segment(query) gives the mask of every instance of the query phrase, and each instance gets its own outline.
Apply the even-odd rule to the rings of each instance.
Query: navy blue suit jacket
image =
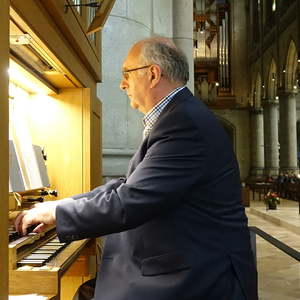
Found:
[[[256,270],[251,250],[247,221],[240,197],[240,179],[238,166],[228,137],[215,117],[202,102],[193,96],[187,87],[177,94],[162,112],[149,135],[143,142],[131,160],[126,178],[116,179],[88,193],[74,196],[75,201],[57,207],[56,212],[58,237],[63,241],[69,241],[86,238],[107,235],[103,256],[98,275],[95,296],[96,300],[190,300],[194,299],[221,300],[257,300]]]

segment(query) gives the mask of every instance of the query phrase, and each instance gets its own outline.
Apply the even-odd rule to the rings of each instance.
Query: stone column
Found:
[[[293,172],[298,173],[297,158],[297,130],[296,107],[296,93],[284,90],[280,90],[278,94],[279,94],[279,104],[280,126],[279,130],[280,146],[280,171],[285,172]]]
[[[250,111],[251,117],[251,142],[252,140],[251,149],[251,162],[250,175],[252,179],[262,179],[264,176],[264,169],[265,165],[264,154],[264,127],[263,108],[254,108]]]
[[[278,100],[272,99],[265,99],[264,104],[264,134],[265,156],[265,175],[268,176],[278,175],[279,165],[279,154],[278,131]]]
[[[188,84],[188,88],[194,93],[194,68],[193,45],[193,0],[173,0],[173,40],[176,45],[184,52],[188,59],[189,64],[189,68],[190,78]]]

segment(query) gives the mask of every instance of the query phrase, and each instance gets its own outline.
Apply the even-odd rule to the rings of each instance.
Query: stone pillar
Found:
[[[188,84],[188,88],[194,93],[194,68],[193,45],[193,0],[173,0],[173,40],[176,45],[184,52],[188,59],[189,64],[189,68],[190,78]]]
[[[289,172],[298,173],[297,158],[297,130],[296,107],[296,93],[288,91],[281,90],[278,94],[279,94],[279,102],[280,124],[279,134],[280,140],[280,171],[285,172]]]
[[[278,175],[279,165],[279,154],[278,131],[278,101],[274,99],[265,99],[264,104],[264,134],[265,156],[265,175],[268,176]]]
[[[244,8],[252,1],[240,0],[231,0],[230,3],[230,54],[231,76],[231,87],[234,94],[237,102],[243,106],[244,106],[247,101],[245,96],[245,92],[248,88],[248,84],[249,72],[248,68],[242,67],[248,65],[248,60],[247,56],[248,48],[248,34],[247,30],[248,26],[247,24],[248,16],[249,12]],[[219,2],[225,2],[224,0]]]
[[[263,108],[254,108],[250,111],[251,117],[251,142],[252,140],[251,149],[251,160],[250,177],[253,179],[262,179],[264,176],[264,169],[265,165],[264,154],[264,127]]]

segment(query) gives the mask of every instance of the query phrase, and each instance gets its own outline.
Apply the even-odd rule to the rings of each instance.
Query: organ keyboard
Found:
[[[60,243],[58,239],[58,238],[55,237],[48,241],[47,243],[40,247],[35,250],[23,258],[22,260],[18,261],[17,266],[36,266],[40,267],[44,265],[53,259],[58,253],[64,249],[67,245],[66,243]]]
[[[89,268],[90,262],[96,266],[95,249],[95,244],[93,240],[83,240],[70,243],[62,243],[58,240],[54,227],[50,227],[46,232],[40,233],[34,233],[30,232],[34,228],[29,228],[29,232],[26,236],[20,236],[11,226],[8,231],[9,235],[9,269],[10,285],[9,289],[11,295],[30,294],[53,295],[47,299],[62,299],[64,300],[71,299],[78,287],[85,281],[93,277],[95,272]],[[68,282],[68,277],[74,286],[72,288]]]

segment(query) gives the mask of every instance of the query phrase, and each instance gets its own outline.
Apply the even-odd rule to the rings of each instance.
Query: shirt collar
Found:
[[[165,106],[169,103],[176,94],[184,88],[186,87],[185,85],[175,89],[172,91],[158,102],[143,118],[143,122],[144,126],[148,126],[149,122],[151,123],[151,119],[152,121],[154,117],[155,121],[156,120],[162,111]]]
[[[144,126],[143,137],[144,138],[149,135],[150,132],[157,120],[159,116],[165,107],[173,98],[178,92],[182,90],[186,86],[182,86],[177,88],[172,91],[155,105],[144,117],[142,121],[143,121]]]

